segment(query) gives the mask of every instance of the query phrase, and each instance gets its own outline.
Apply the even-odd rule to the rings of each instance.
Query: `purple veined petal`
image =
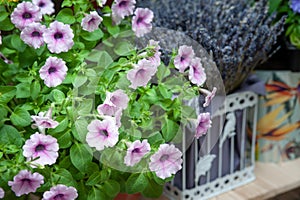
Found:
[[[134,14],[136,15],[132,18],[132,29],[137,37],[141,37],[150,32],[151,32],[152,28],[152,21],[154,17],[154,15],[152,11],[150,9],[146,8],[137,8]]]
[[[11,15],[11,20],[14,25],[19,29],[21,30],[27,26],[28,25],[34,22],[38,22],[42,20],[42,14],[40,11],[39,7],[30,2],[20,2],[14,10]]]
[[[150,158],[149,169],[153,172],[160,178],[164,179],[170,177],[182,168],[182,162],[183,162],[182,158],[182,154],[179,149],[178,149],[172,144],[173,145],[167,144],[161,144],[157,152],[154,153]]]
[[[213,90],[211,92],[203,88],[202,87],[199,91],[204,94],[206,95],[204,105],[203,103],[203,107],[205,107],[209,106],[209,105],[214,97],[215,97],[216,91],[217,93],[217,88],[215,87],[213,87]]]
[[[189,70],[189,78],[192,83],[198,85],[196,86],[200,86],[204,84],[206,80],[206,76],[203,66],[202,68],[201,59],[199,58],[195,58],[193,59],[192,59]]]
[[[58,153],[59,147],[57,140],[57,139],[49,135],[39,134],[41,133],[36,133],[32,135],[31,135],[29,139],[27,140],[26,141],[23,147],[23,156],[27,158],[27,160],[32,162],[31,163],[33,168],[36,165],[40,165],[42,166],[47,165],[51,165],[55,163],[58,157]],[[30,160],[36,159],[33,161]],[[34,158],[39,158],[37,159]]]
[[[86,140],[88,144],[90,147],[94,147],[99,151],[100,151],[107,147],[113,147],[118,142],[119,136],[118,128],[116,124],[116,121],[109,118],[107,118],[102,121],[98,120],[94,120],[87,126],[88,132],[86,136]]]
[[[179,47],[178,54],[174,59],[174,64],[175,66],[181,73],[185,71],[186,68],[188,68],[195,54],[194,51],[191,46],[188,46],[184,45]]]
[[[91,12],[83,18],[81,23],[82,29],[86,31],[91,32],[95,31],[97,28],[98,30],[98,28],[100,24],[103,20],[104,19],[100,16],[98,14],[96,11],[93,11]]]
[[[195,137],[198,139],[202,136],[206,134],[208,130],[211,126],[212,122],[210,117],[210,113],[203,113],[199,114],[199,115],[197,119],[196,126],[196,132]]]
[[[124,158],[124,164],[126,164],[128,166],[133,166],[141,161],[141,160],[146,154],[150,152],[151,149],[150,145],[147,140],[143,140],[142,142],[138,140],[130,144],[130,145],[127,150],[126,156]]]
[[[44,177],[40,174],[36,172],[32,174],[30,171],[26,170],[22,170],[14,177],[13,181],[9,181],[8,184],[18,197],[24,194],[28,194],[32,192],[35,192],[37,188],[39,188],[44,182]]]
[[[47,28],[45,32],[43,35],[44,40],[47,45],[50,52],[52,53],[56,53],[67,52],[71,49],[74,44],[73,38],[74,36],[73,31],[70,26],[71,25],[65,24],[61,22],[55,21],[50,24],[48,30]]]
[[[51,187],[49,191],[44,192],[42,200],[59,200],[57,199],[66,200],[75,200],[78,196],[77,189],[71,186],[70,187],[60,184],[57,185],[52,187]]]
[[[127,16],[128,16],[132,15],[135,7],[136,1],[134,0],[115,0],[115,2],[112,6],[112,18],[114,23],[118,25],[121,21],[123,19]]]
[[[44,80],[45,85],[49,87],[55,87],[61,84],[65,78],[65,77],[67,73],[68,69],[65,62],[61,58],[53,57],[48,57],[45,64],[39,71],[41,79]]]
[[[0,199],[4,198],[5,194],[5,190],[4,192],[3,188],[0,187]]]
[[[143,59],[144,60],[140,60],[135,68],[128,71],[127,76],[127,78],[131,83],[130,87],[134,89],[141,86],[146,86],[154,74],[156,73],[157,69],[149,60]]]
[[[30,46],[36,49],[42,47],[40,46],[44,45],[43,33],[45,32],[46,28],[46,26],[42,25],[39,23],[35,23],[33,22],[25,27],[22,31],[20,36],[23,41]]]
[[[47,14],[50,15],[54,13],[55,12],[54,7],[54,2],[53,4],[52,0],[32,0],[33,5],[34,4],[40,8],[40,12],[43,14]]]

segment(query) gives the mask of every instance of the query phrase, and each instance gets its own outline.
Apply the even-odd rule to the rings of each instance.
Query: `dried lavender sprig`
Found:
[[[199,1],[191,0],[166,0],[162,1],[154,0],[142,0],[138,1],[139,6],[151,7],[155,14],[155,19],[154,23],[156,26],[179,30],[190,36],[201,44],[204,48],[213,53],[214,59],[222,75],[228,93],[237,87],[241,81],[240,77],[244,77],[253,70],[255,66],[267,60],[268,56],[272,53],[272,46],[277,42],[277,37],[283,30],[283,23],[284,19],[282,19],[274,25],[272,25],[275,15],[268,16],[268,11],[267,0],[263,0],[253,3],[253,4],[246,0],[203,0]]]

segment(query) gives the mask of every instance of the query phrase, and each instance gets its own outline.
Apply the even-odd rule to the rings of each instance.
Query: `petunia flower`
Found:
[[[178,72],[184,72],[187,67],[189,67],[190,64],[195,54],[194,51],[191,46],[188,46],[184,45],[179,47],[178,54],[174,59],[174,63],[175,67],[180,71]]]
[[[49,135],[39,134],[38,132],[30,136],[30,140],[29,138],[25,143],[23,147],[23,154],[27,159],[27,161],[30,161],[33,167],[36,165],[43,165],[41,166],[47,165],[51,165],[55,163],[58,156],[59,145],[58,144],[57,139]],[[35,159],[32,162],[31,160]]]
[[[45,32],[46,28],[47,27],[39,23],[31,23],[24,28],[21,33],[20,36],[23,41],[30,46],[31,46],[36,49],[41,47],[44,43],[43,34]]]
[[[212,100],[215,96],[217,89],[216,87],[213,87],[213,90],[211,92],[203,88],[200,88],[199,91],[204,94],[206,95],[204,105],[203,103],[203,107],[206,107],[210,105],[208,104],[210,104]]]
[[[46,14],[50,15],[54,13],[55,12],[54,7],[54,3],[50,0],[32,0],[32,3],[39,7],[42,14]]]
[[[124,158],[124,163],[128,166],[133,166],[139,162],[140,162],[143,157],[149,152],[150,152],[151,148],[150,145],[146,139],[141,142],[142,141],[137,140],[130,144],[130,145],[127,150],[126,156]]]
[[[31,116],[31,119],[35,122],[32,126],[32,128],[38,128],[41,133],[45,133],[45,129],[48,128],[56,128],[59,124],[58,122],[52,119],[52,108],[48,108],[50,109],[45,113],[46,112],[41,112],[36,116]]]
[[[89,12],[91,13],[87,15],[82,19],[81,25],[84,31],[85,30],[89,32],[91,32],[95,31],[103,20],[104,19],[100,16],[98,14],[96,11],[91,11],[93,12]]]
[[[204,68],[202,67],[201,60],[200,58],[196,58],[192,59],[189,69],[189,78],[192,83],[198,85],[196,86],[200,86],[203,85],[206,80],[206,75],[204,71]]]
[[[44,65],[39,71],[41,79],[44,80],[45,85],[49,87],[55,87],[61,84],[65,78],[65,77],[67,73],[68,69],[65,62],[61,58],[53,57],[48,57],[45,64]]]
[[[64,24],[61,22],[55,21],[50,24],[48,30],[47,28],[44,34],[43,33],[44,41],[47,43],[49,51],[52,53],[57,53],[66,52],[70,49],[71,49],[74,44],[73,38],[74,36],[73,31],[68,24]]]
[[[24,194],[28,194],[31,192],[35,192],[37,188],[39,188],[44,182],[44,177],[40,174],[36,172],[32,174],[30,171],[26,170],[22,170],[14,177],[13,181],[9,181],[8,184],[12,189],[18,197]]]
[[[299,13],[300,13],[300,0],[291,0],[290,3],[290,8],[294,11],[292,12]]]
[[[132,29],[137,37],[141,37],[150,32],[151,32],[152,28],[152,24],[151,23],[153,19],[154,15],[152,11],[150,9],[146,8],[137,8],[135,11],[135,15],[132,19]]]
[[[159,45],[159,41],[156,41],[151,39],[150,41],[149,39],[149,42],[148,47],[152,47],[154,52],[152,53],[155,54],[147,59],[155,66],[153,67],[157,67],[159,66],[161,62],[161,57],[160,59],[161,54],[160,49],[161,47]]]
[[[0,199],[4,198],[5,194],[5,190],[4,192],[3,188],[0,187]]]
[[[31,23],[33,22],[37,22],[41,21],[42,17],[39,7],[30,2],[21,2],[23,3],[19,3],[12,13],[11,16],[11,21],[15,26],[21,30]]]
[[[68,187],[64,185],[60,184],[57,185],[52,187],[51,187],[49,191],[44,192],[42,200],[73,200],[77,198],[78,196],[78,194],[76,188],[72,187],[73,186]]]
[[[129,99],[126,93],[124,93],[124,91],[120,89],[117,90],[113,92],[112,93],[107,91],[106,94],[106,98],[103,104],[99,105],[97,108],[98,112],[100,115],[104,115],[115,116],[115,115],[118,110],[122,110],[126,109],[129,101]]]
[[[118,142],[119,136],[118,128],[115,121],[109,118],[107,118],[102,121],[98,120],[94,120],[87,126],[88,132],[86,136],[86,140],[88,144],[90,147],[94,147],[99,151],[103,150],[106,147],[112,147]]]
[[[159,178],[164,179],[170,177],[182,168],[182,165],[181,167],[183,161],[181,157],[182,157],[182,154],[179,149],[178,149],[172,144],[161,144],[157,152],[153,154],[150,158],[149,169],[156,174]]]
[[[196,126],[196,130],[195,137],[198,139],[202,136],[206,134],[208,130],[211,126],[212,122],[210,117],[210,113],[203,113],[199,114],[197,119]]]
[[[133,69],[129,70],[127,74],[127,78],[131,83],[130,87],[134,89],[135,89],[140,86],[146,86],[147,84],[155,73],[156,73],[157,69],[158,68],[154,66],[151,61],[144,59],[143,59],[138,62],[138,64]]]
[[[114,23],[118,25],[124,17],[128,16],[133,14],[134,8],[135,8],[136,0],[115,0],[115,2],[112,6],[112,19]]]

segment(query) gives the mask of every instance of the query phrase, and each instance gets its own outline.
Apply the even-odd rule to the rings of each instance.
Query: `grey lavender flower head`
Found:
[[[291,0],[290,2],[290,6],[292,10],[296,13],[300,13],[300,0]]]
[[[254,5],[246,0],[203,0],[199,1],[191,0],[166,0],[162,1],[156,0],[139,0],[137,6],[150,8],[154,13],[154,26],[167,28],[180,31],[191,37],[198,42],[209,52],[211,52],[224,81],[225,87],[227,93],[232,92],[248,75],[257,65],[267,60],[273,51],[274,44],[277,42],[277,37],[283,32],[284,18],[273,24],[273,20],[275,19],[275,15],[269,15],[268,12],[267,0],[257,1]]]

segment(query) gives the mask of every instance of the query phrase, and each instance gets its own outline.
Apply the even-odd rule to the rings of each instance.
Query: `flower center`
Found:
[[[64,199],[63,196],[64,198],[64,194],[57,194],[54,198],[54,200],[60,200]]]
[[[128,2],[125,0],[123,2],[122,0],[119,4],[119,7],[127,7]]]
[[[160,161],[162,162],[166,161],[169,157],[169,155],[165,154],[160,157]]]
[[[58,70],[54,67],[50,67],[48,70],[49,75],[50,74],[56,72]]]
[[[60,39],[63,38],[63,34],[60,32],[56,32],[54,35],[55,40],[56,39]]]
[[[40,32],[36,31],[33,31],[31,35],[33,37],[40,37],[41,36]]]
[[[40,144],[36,146],[35,150],[36,152],[43,151],[45,148],[45,146],[41,144]]]
[[[45,3],[43,2],[41,2],[37,5],[40,7],[44,7],[45,5]]]
[[[96,18],[93,18],[89,20],[88,23],[88,24],[93,23],[94,23],[95,19]]]
[[[24,12],[22,16],[24,20],[25,19],[29,19],[32,18],[32,14],[28,12]]]
[[[132,150],[132,153],[140,153],[140,148],[136,148]]]
[[[108,136],[108,134],[107,130],[101,130],[100,129],[99,134],[105,135],[103,136]]]
[[[31,182],[31,180],[27,178],[24,178],[20,180],[23,182]]]
[[[182,57],[181,55],[180,60],[182,63],[185,59],[185,57],[183,56]]]
[[[137,20],[137,24],[139,24],[143,22],[144,20],[144,18],[143,17],[139,17]]]

